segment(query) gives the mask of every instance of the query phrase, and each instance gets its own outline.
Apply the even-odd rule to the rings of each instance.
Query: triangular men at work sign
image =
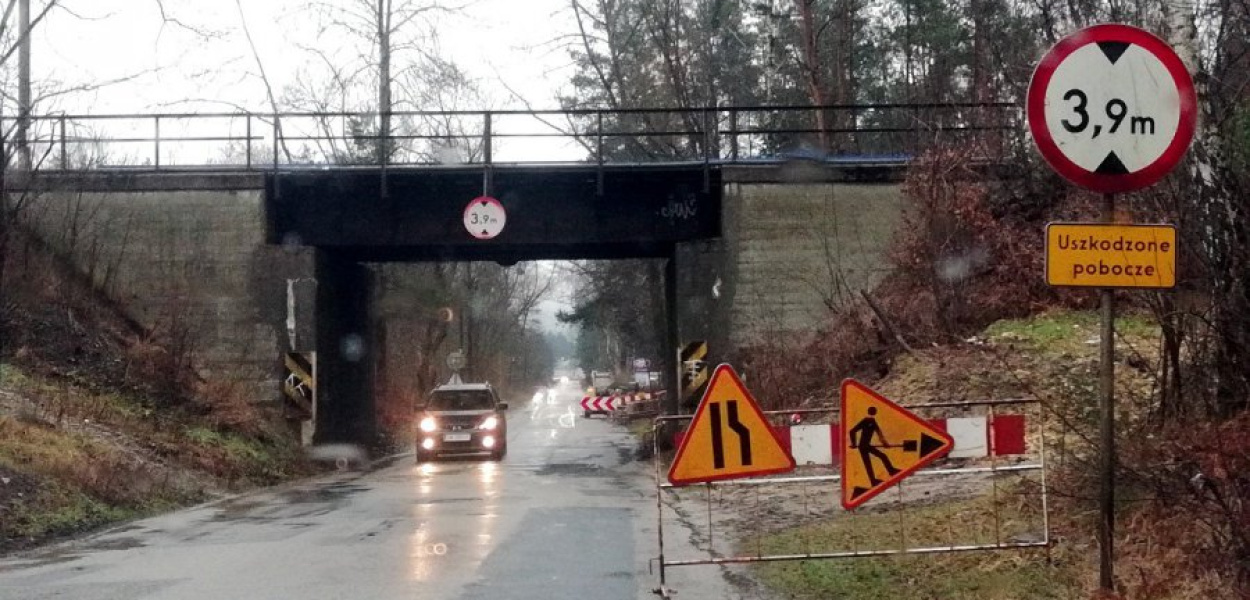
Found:
[[[914,472],[947,454],[954,446],[953,438],[864,385],[851,379],[843,381],[841,392],[841,422],[840,426],[842,505],[849,510],[861,505]]]
[[[752,396],[733,369],[726,363],[716,368],[678,449],[668,474],[669,481],[675,485],[707,482],[792,471],[795,467],[795,460],[785,449]]]

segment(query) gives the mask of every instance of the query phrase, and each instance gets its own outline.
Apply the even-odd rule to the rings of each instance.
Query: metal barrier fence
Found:
[[[389,113],[390,135],[378,135],[384,120],[378,113],[325,112],[112,114],[108,115],[66,114],[0,118],[7,156],[31,169],[67,171],[112,168],[148,170],[204,169],[249,171],[328,166],[384,166],[585,163],[600,165],[669,162],[746,163],[794,158],[854,162],[900,162],[934,145],[977,141],[991,151],[1021,134],[1019,107],[1011,103],[881,104],[810,106],[758,106],[694,108],[459,111],[406,111]],[[18,138],[24,128],[27,141]]]
[[[793,475],[738,479],[677,487],[665,481],[659,434],[667,424],[689,421],[694,415],[656,417],[652,428],[656,490],[658,563],[661,596],[668,596],[666,569],[683,566],[820,560],[1037,548],[1049,548],[1051,542],[1046,469],[1046,438],[1039,401],[1030,399],[912,405],[905,407],[922,416],[951,422],[984,416],[989,427],[981,433],[986,441],[983,457],[946,458],[942,467],[922,469],[864,507],[844,512],[839,503],[840,478],[836,455],[831,465],[799,466]],[[675,557],[665,546],[664,526],[679,523],[688,530],[700,553]],[[1010,419],[1031,424],[1020,435],[1029,448],[996,448],[1000,435],[993,429],[997,419],[1005,423]],[[838,417],[838,407],[764,413],[776,428],[797,413],[805,417]],[[891,522],[887,528],[878,527],[886,510]],[[817,527],[825,535],[804,534],[804,530]],[[964,488],[981,489],[970,495]]]

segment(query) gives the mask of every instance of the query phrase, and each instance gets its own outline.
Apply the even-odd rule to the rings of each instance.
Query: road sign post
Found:
[[[1100,514],[1098,535],[1100,550],[1100,588],[1111,591],[1114,587],[1113,567],[1114,563],[1114,508],[1116,456],[1115,429],[1115,360],[1114,337],[1115,300],[1113,288],[1100,288],[1100,374],[1099,397],[1100,431],[1100,453],[1099,502]],[[1115,195],[1107,192],[1102,200],[1102,222],[1113,223],[1115,210]]]
[[[1040,61],[1028,88],[1026,107],[1029,127],[1041,155],[1055,171],[1073,183],[1103,194],[1100,222],[1109,225],[1115,222],[1116,194],[1152,186],[1176,166],[1189,148],[1195,128],[1197,102],[1190,73],[1174,51],[1161,39],[1141,29],[1118,24],[1104,24],[1083,29],[1059,41]],[[1120,252],[1118,257],[1099,258],[1095,273],[1075,262],[1065,277],[1052,278],[1048,231],[1047,282],[1053,285],[1098,285],[1100,292],[1100,513],[1098,535],[1100,550],[1099,587],[1105,591],[1113,591],[1115,466],[1114,379],[1114,287],[1170,288],[1174,283],[1176,242],[1173,235],[1168,275],[1161,274],[1161,264],[1147,265],[1123,252],[1124,244],[1104,250]],[[1118,265],[1121,277],[1132,266],[1127,285],[1115,273]],[[1162,243],[1153,250],[1157,264]]]
[[[460,373],[467,365],[467,360],[465,354],[462,350],[455,350],[448,355],[446,361],[447,367],[453,372],[447,383],[457,384],[464,383]]]

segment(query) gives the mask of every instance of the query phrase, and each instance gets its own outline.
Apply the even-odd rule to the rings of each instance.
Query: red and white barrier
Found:
[[[931,419],[927,421],[952,437],[956,443],[948,456],[954,458],[974,458],[1023,454],[1028,451],[1025,438],[1026,424],[1024,415],[996,415],[991,422],[986,416]],[[828,424],[782,426],[773,428],[782,444],[791,454],[798,465],[827,465],[838,464],[840,449],[838,442],[839,424],[835,422]],[[684,432],[678,432],[674,443],[679,445]]]
[[[595,412],[609,412],[624,409],[631,404],[651,399],[652,395],[644,393],[639,394],[632,394],[608,396],[584,396],[580,403],[583,410]]]
[[[613,396],[586,396],[581,401],[582,408],[587,411],[596,411],[600,412],[616,410],[616,406],[617,397]]]
[[[809,464],[835,464],[834,457],[838,431],[836,423],[820,425],[795,425],[790,427],[791,453],[798,465]]]

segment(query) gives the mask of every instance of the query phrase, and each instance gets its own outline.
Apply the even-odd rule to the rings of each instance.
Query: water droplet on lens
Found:
[[[342,341],[340,350],[344,359],[350,362],[357,362],[364,356],[364,342],[360,335],[352,333],[345,336]]]
[[[823,181],[825,171],[823,164],[825,153],[816,148],[807,145],[803,145],[783,154],[784,162],[780,165],[778,176],[781,181],[795,183]]]
[[[466,158],[461,148],[453,143],[448,143],[444,142],[437,145],[434,150],[434,157],[436,162],[442,164],[461,164],[467,162]]]
[[[975,248],[966,252],[944,257],[935,263],[936,273],[939,279],[948,283],[956,283],[967,279],[973,275],[977,269],[986,264],[989,258],[988,252],[982,248]]]
[[[293,253],[299,251],[303,245],[301,236],[296,232],[288,232],[283,235],[281,244],[283,249]]]

